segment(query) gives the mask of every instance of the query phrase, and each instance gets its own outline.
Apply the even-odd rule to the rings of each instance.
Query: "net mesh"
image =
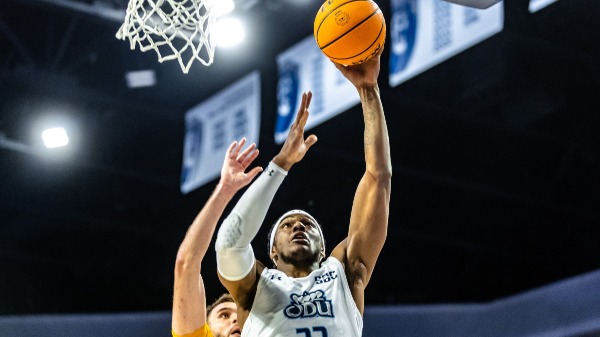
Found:
[[[153,50],[157,53],[159,62],[177,59],[184,73],[188,73],[193,61],[197,60],[206,66],[213,63],[215,47],[210,38],[210,32],[215,22],[213,11],[213,0],[182,0],[178,1],[172,0],[130,0],[128,6],[124,22],[117,32],[116,37],[123,40],[129,39],[131,50],[135,49],[137,44],[142,52]]]

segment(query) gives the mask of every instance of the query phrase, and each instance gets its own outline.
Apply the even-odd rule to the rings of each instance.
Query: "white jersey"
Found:
[[[307,277],[297,278],[289,277],[279,270],[265,268],[260,276],[254,301],[249,315],[243,326],[242,337],[362,337],[362,317],[352,297],[343,267],[339,260],[330,256],[320,267],[312,272]]]

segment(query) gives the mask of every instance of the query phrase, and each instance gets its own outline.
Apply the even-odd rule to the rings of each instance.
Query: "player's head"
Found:
[[[241,330],[237,321],[237,307],[231,295],[226,293],[222,295],[211,304],[207,306],[207,322],[214,336],[215,337],[227,337],[234,336],[238,337],[241,336]]]
[[[314,217],[302,210],[291,210],[282,215],[273,225],[270,231],[268,251],[269,256],[276,267],[280,260],[288,264],[299,265],[309,265],[322,260],[325,256],[325,239],[321,227]]]

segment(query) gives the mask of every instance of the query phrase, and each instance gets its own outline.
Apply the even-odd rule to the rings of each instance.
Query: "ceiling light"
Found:
[[[214,28],[211,33],[213,41],[219,46],[224,47],[230,47],[238,44],[244,39],[245,35],[244,28],[240,20],[233,18],[225,18],[227,19],[218,20]]]
[[[538,11],[543,8],[557,1],[558,0],[530,0],[529,7],[529,12],[533,13]]]
[[[154,70],[143,70],[139,71],[130,71],[125,74],[126,81],[129,88],[134,88],[154,86],[156,83],[156,78]]]
[[[65,129],[61,127],[51,128],[47,129],[42,132],[42,138],[44,145],[48,148],[56,148],[66,146],[69,142],[69,138]]]
[[[215,13],[216,17],[224,16],[225,15],[231,12],[232,12],[235,7],[233,0],[219,0],[215,1]]]

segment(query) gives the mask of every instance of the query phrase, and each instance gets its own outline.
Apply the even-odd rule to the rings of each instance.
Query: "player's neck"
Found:
[[[277,265],[277,269],[285,274],[290,277],[297,278],[305,277],[309,275],[313,271],[319,268],[319,264],[316,262],[309,265],[296,265],[285,263],[280,263]]]

